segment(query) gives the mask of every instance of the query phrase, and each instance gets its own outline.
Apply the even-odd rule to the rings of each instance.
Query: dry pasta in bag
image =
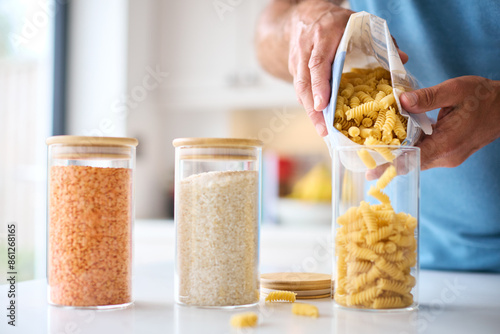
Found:
[[[410,114],[401,108],[399,100],[401,93],[417,89],[418,85],[415,79],[407,72],[402,63],[389,31],[386,21],[374,15],[364,12],[351,15],[338,48],[332,68],[332,90],[330,103],[323,112],[328,133],[325,139],[330,150],[337,146],[376,145],[386,145],[399,146],[414,145],[422,133],[432,134],[431,122],[425,114]],[[394,160],[395,156],[391,153],[376,150],[379,155],[367,152],[378,165]],[[366,166],[361,159],[368,160],[368,155],[364,154],[356,159],[347,159],[352,165],[351,170],[366,170]]]

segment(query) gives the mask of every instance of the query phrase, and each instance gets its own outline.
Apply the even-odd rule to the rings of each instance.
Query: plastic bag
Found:
[[[398,108],[402,116],[408,118],[407,137],[403,142],[402,146],[414,145],[420,137],[422,131],[428,135],[432,133],[431,120],[424,114],[410,114],[401,107],[399,98],[403,91],[411,91],[419,88],[418,83],[411,74],[407,72],[401,61],[385,20],[366,12],[359,12],[350,16],[344,33],[337,50],[334,62],[332,66],[332,77],[331,84],[332,90],[330,102],[323,112],[328,134],[325,139],[330,151],[336,146],[359,146],[333,127],[338,90],[342,73],[348,72],[353,68],[371,68],[382,67],[390,72],[393,90]],[[350,166],[349,169],[356,170],[367,169],[359,159],[355,166]],[[378,164],[388,162],[379,155],[372,154]],[[397,155],[397,151],[393,154]]]

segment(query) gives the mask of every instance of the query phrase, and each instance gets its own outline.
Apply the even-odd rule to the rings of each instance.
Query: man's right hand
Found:
[[[337,6],[325,0],[311,0],[302,2],[295,6],[291,12],[286,29],[289,34],[289,48],[288,69],[293,78],[293,82],[299,103],[302,104],[320,136],[325,136],[327,132],[322,111],[328,104],[331,93],[330,83],[331,69],[335,54],[350,16],[354,12]]]

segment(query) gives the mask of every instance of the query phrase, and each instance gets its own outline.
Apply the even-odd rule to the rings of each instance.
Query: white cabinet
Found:
[[[137,165],[136,212],[138,218],[155,218],[164,217],[167,200],[174,173],[174,150],[171,143],[175,137],[226,137],[231,135],[231,110],[266,109],[270,112],[274,109],[292,108],[298,105],[292,85],[271,77],[263,71],[257,61],[254,48],[254,38],[257,18],[268,0],[128,0],[127,88],[126,92],[137,105],[127,113],[127,135],[139,137]],[[148,68],[170,73],[156,88],[148,90],[146,98],[134,100],[133,92],[142,88],[144,78],[150,74]],[[218,13],[214,4],[228,4],[230,9]]]
[[[263,108],[267,107],[296,105],[295,94],[292,85],[271,77],[260,68],[255,55],[254,40],[257,18],[268,0],[185,0],[183,1],[164,1],[161,6],[160,41],[161,67],[170,73],[168,82],[162,85],[162,105],[168,109],[176,108],[200,110],[204,108],[211,109]]]

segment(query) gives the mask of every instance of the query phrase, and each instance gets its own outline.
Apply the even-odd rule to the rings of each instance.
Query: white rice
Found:
[[[227,306],[257,303],[259,299],[258,254],[258,173],[254,171],[227,171],[225,172],[210,172],[193,175],[180,181],[176,199],[177,249],[178,301],[185,304],[203,306]]]

